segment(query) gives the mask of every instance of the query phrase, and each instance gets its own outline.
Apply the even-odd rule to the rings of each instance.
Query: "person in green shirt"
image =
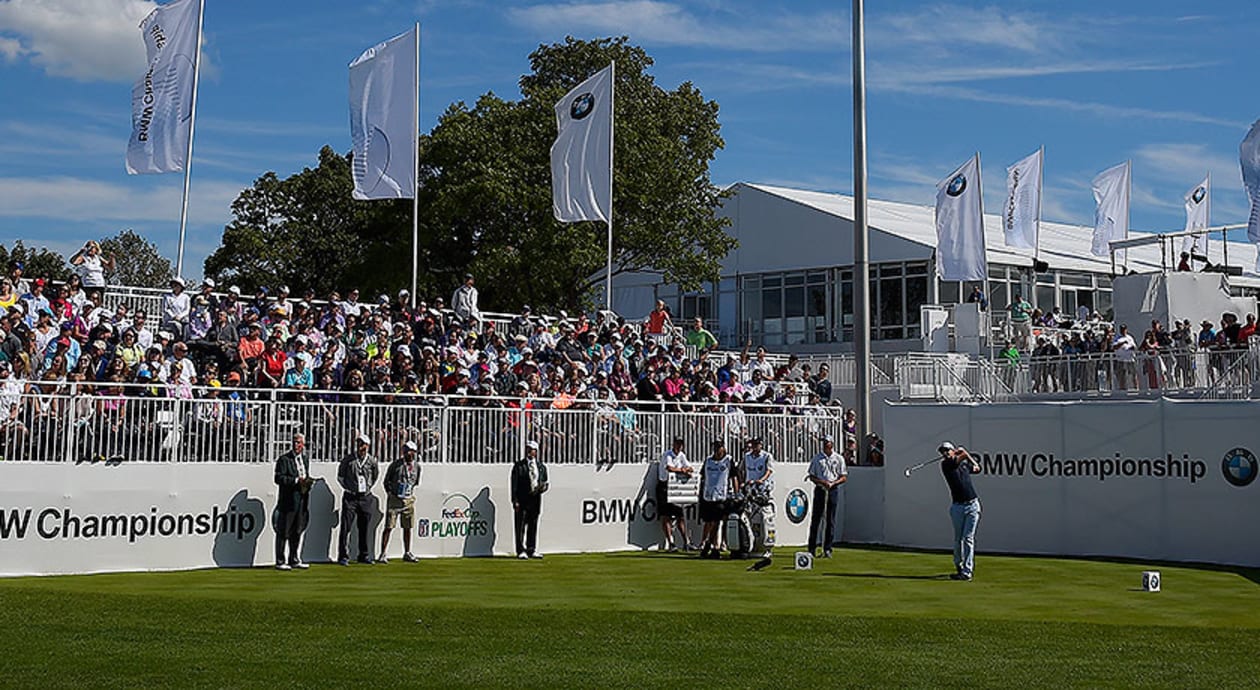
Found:
[[[1028,350],[1031,336],[1032,314],[1032,306],[1017,293],[1013,295],[1013,300],[1008,309],[1018,345],[1021,349]]]
[[[696,347],[699,352],[702,352],[717,346],[717,341],[714,335],[709,331],[704,328],[703,321],[700,317],[696,317],[693,322],[693,328],[687,335],[686,340],[688,345]]]

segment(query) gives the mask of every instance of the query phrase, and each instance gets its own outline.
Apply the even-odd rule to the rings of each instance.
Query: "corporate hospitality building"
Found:
[[[683,292],[650,272],[619,276],[614,280],[614,309],[627,315],[645,315],[659,297],[683,320],[701,315],[724,347],[736,347],[749,340],[776,350],[804,353],[846,351],[852,348],[853,312],[853,197],[748,183],[734,184],[720,213],[732,221],[726,231],[740,243],[722,262],[720,279],[695,292]],[[973,285],[935,279],[934,252],[936,244],[932,207],[871,199],[868,210],[872,349],[883,351],[917,350],[922,348],[920,306],[932,304],[953,305],[966,300]],[[1048,222],[1041,223],[1038,259],[1047,265],[1034,272],[1032,252],[1005,246],[1000,215],[985,214],[985,232],[989,268],[988,297],[995,309],[1003,309],[1018,292],[1039,308],[1073,314],[1081,304],[1106,315],[1112,305],[1113,266],[1110,258],[1091,255],[1092,228]],[[1207,255],[1211,263],[1242,267],[1243,274],[1229,277],[1229,290],[1236,296],[1260,294],[1260,276],[1255,272],[1256,246],[1231,240],[1227,248],[1214,234]],[[1175,269],[1177,254],[1153,244],[1127,250],[1127,257],[1117,256],[1116,273],[1151,273]]]

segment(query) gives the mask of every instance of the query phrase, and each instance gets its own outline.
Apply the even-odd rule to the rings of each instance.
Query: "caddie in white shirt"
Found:
[[[682,438],[675,438],[670,449],[663,454],[659,462],[658,477],[656,492],[656,502],[666,546],[670,552],[676,552],[680,549],[692,550],[686,524],[685,513],[682,505],[669,503],[668,498],[670,481],[675,482],[693,480],[694,471],[683,450],[684,442]],[[681,548],[673,537],[673,528],[676,524],[681,540]]]
[[[764,450],[761,438],[752,438],[749,443],[749,452],[744,455],[744,466],[747,498],[746,509],[753,533],[752,553],[761,553],[763,557],[769,558],[775,541],[774,508],[773,497],[774,479],[773,455]]]
[[[711,444],[712,454],[703,462],[701,478],[700,516],[704,524],[700,558],[721,558],[721,552],[719,528],[726,514],[725,505],[730,495],[734,464],[722,440],[716,440]],[[736,479],[734,489],[740,490]]]

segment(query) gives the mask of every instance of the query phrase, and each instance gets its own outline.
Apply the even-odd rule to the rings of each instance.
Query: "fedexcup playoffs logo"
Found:
[[[946,190],[947,195],[951,197],[956,197],[962,194],[967,189],[967,180],[965,176],[961,174],[954,177],[950,182]]]
[[[1196,205],[1202,202],[1206,195],[1206,191],[1205,187],[1201,186],[1196,188],[1192,195],[1192,200]]]
[[[595,101],[594,97],[590,92],[579,95],[575,98],[571,105],[570,113],[573,120],[581,120],[588,116],[594,109]]]
[[[1234,448],[1226,453],[1222,460],[1222,472],[1227,482],[1236,487],[1246,487],[1255,480],[1260,469],[1260,464],[1254,454],[1245,448]]]
[[[804,521],[808,513],[809,500],[804,491],[798,488],[790,492],[785,502],[785,513],[789,520],[794,524],[799,524]]]

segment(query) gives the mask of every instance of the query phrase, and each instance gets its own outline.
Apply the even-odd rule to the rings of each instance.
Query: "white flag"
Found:
[[[126,156],[126,169],[129,174],[180,172],[185,170],[188,145],[191,132],[195,65],[198,55],[197,35],[200,18],[200,0],[179,0],[157,7],[139,24],[147,54],[148,69],[132,88],[132,117],[133,125]]]
[[[1209,225],[1210,219],[1210,174],[1202,182],[1191,189],[1184,196],[1186,219],[1185,232],[1204,232]],[[1201,235],[1186,235],[1182,241],[1181,251],[1192,255],[1200,253],[1199,246]]]
[[[558,136],[551,149],[551,161],[554,216],[561,222],[592,220],[607,221],[611,216],[613,96],[613,65],[596,73],[566,94],[555,106],[558,130]]]
[[[416,185],[415,172],[418,143],[416,116],[418,106],[417,63],[419,34],[418,27],[368,49],[349,65],[349,92],[352,151],[353,198],[362,200],[404,198],[414,198]]]
[[[987,279],[987,261],[983,222],[979,153],[939,183],[936,200],[935,221],[938,243],[936,255],[937,273],[942,280],[955,281],[974,281]]]
[[[1243,181],[1251,203],[1251,211],[1248,224],[1248,240],[1253,243],[1260,243],[1260,119],[1252,127],[1240,145],[1240,159]]]
[[[1109,242],[1126,239],[1128,234],[1129,203],[1130,197],[1130,164],[1127,162],[1108,169],[1097,175],[1092,182],[1092,189],[1096,204],[1095,227],[1092,245],[1092,254],[1101,257],[1110,255]]]
[[[1037,246],[1039,222],[1042,170],[1042,150],[1039,150],[1007,168],[1007,200],[1003,215],[1005,242],[1007,246],[1035,250]]]

